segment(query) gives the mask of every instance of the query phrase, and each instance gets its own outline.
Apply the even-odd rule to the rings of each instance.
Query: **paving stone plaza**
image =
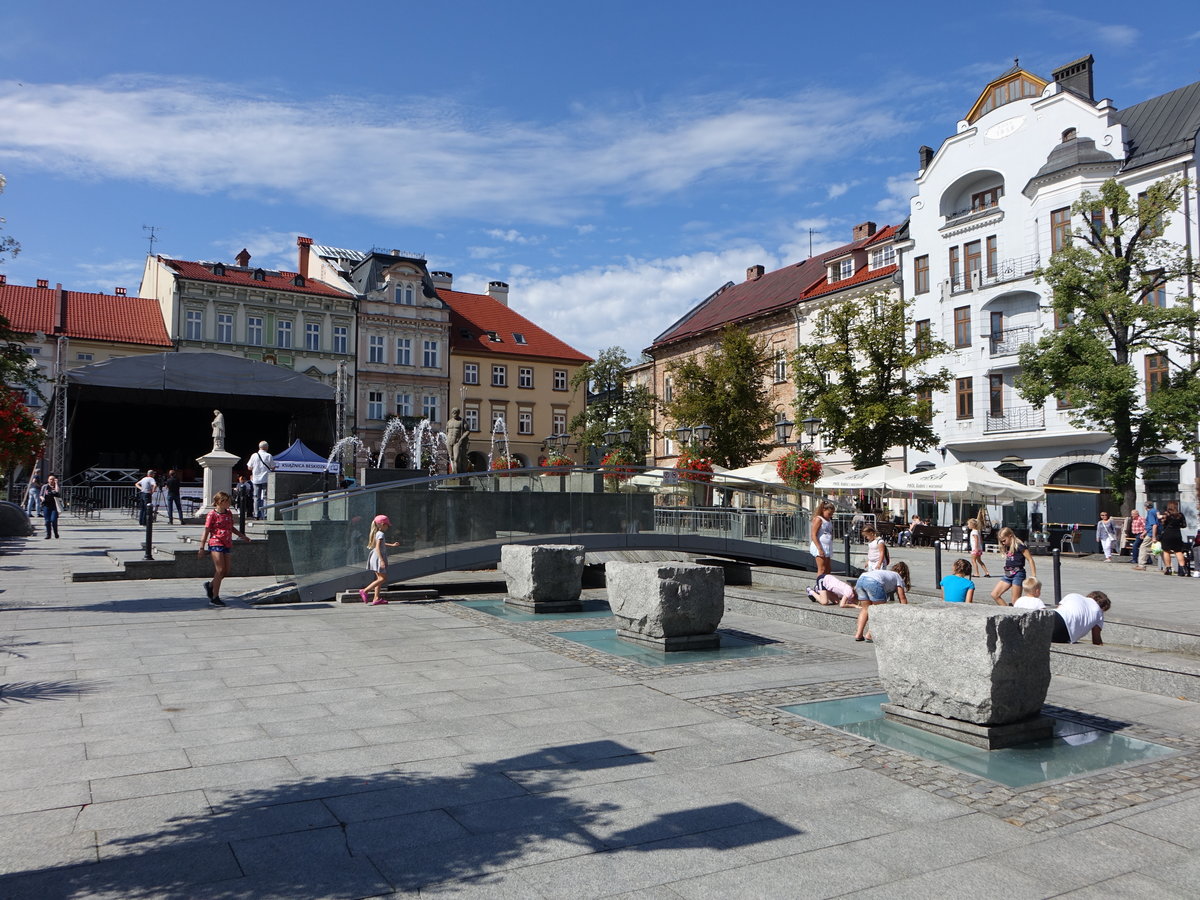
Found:
[[[71,582],[70,573],[103,567],[107,549],[135,550],[141,533],[125,519],[64,520],[61,540],[5,539],[0,548],[0,897],[15,898],[510,896],[526,898],[599,897],[1193,897],[1200,893],[1200,709],[1185,682],[1197,667],[1190,651],[1122,646],[1121,622],[1175,636],[1183,647],[1200,631],[1200,579],[1165,578],[1086,558],[1063,561],[1064,590],[1105,589],[1114,598],[1103,648],[1084,643],[1054,668],[1047,710],[1066,721],[1152,742],[1170,751],[1159,757],[1016,789],[789,713],[782,706],[879,692],[874,647],[851,639],[853,619],[809,605],[801,612],[833,616],[825,628],[807,618],[748,614],[750,600],[794,601],[794,591],[731,587],[722,630],[772,653],[651,667],[567,638],[612,623],[605,618],[503,619],[455,600],[452,577],[438,578],[441,599],[375,607],[335,603],[252,607],[237,596],[270,584],[265,578],[233,578],[226,587],[227,610],[208,609],[199,580]],[[1121,687],[1098,666],[1106,655],[1131,659],[1154,689]],[[896,550],[913,566],[916,601],[933,592],[932,552]],[[603,589],[587,589],[584,602],[605,598]]]

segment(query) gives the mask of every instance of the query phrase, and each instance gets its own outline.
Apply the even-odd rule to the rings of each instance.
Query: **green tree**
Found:
[[[1196,330],[1200,320],[1190,296],[1167,301],[1166,286],[1197,276],[1197,268],[1185,248],[1163,239],[1164,221],[1178,211],[1188,182],[1176,176],[1157,181],[1135,200],[1115,179],[1106,180],[1096,195],[1086,191],[1071,209],[1074,227],[1064,245],[1038,274],[1051,288],[1050,306],[1060,327],[1020,351],[1022,370],[1015,383],[1020,396],[1037,406],[1053,396],[1066,406],[1067,419],[1077,427],[1103,430],[1112,436],[1115,461],[1111,482],[1126,511],[1134,506],[1138,461],[1146,453],[1176,440],[1195,453],[1195,430],[1200,417],[1200,349]],[[1152,378],[1142,378],[1143,365]]]
[[[829,446],[849,452],[857,469],[883,464],[889,447],[902,445],[924,450],[936,446],[939,437],[932,427],[932,393],[946,390],[953,373],[946,368],[930,369],[931,361],[950,350],[949,345],[933,336],[927,327],[918,332],[910,314],[911,302],[880,291],[825,307],[817,315],[813,341],[799,346],[793,358],[793,374],[796,387],[795,420],[817,416],[821,421],[821,432]]]
[[[0,236],[0,262],[4,259],[5,254],[13,256],[18,255],[20,248],[19,243],[10,236]],[[6,178],[0,173],[0,194],[2,194],[6,184]],[[6,221],[4,217],[0,216],[0,230],[1,232]]]
[[[645,448],[653,435],[653,419],[654,399],[652,394],[645,386],[630,384],[626,372],[632,362],[622,348],[614,346],[602,351],[593,362],[576,370],[571,381],[572,388],[585,387],[588,399],[583,410],[571,419],[567,427],[576,437],[582,447],[605,447],[605,432],[620,432],[627,429],[632,433],[627,447],[637,459],[644,459]]]
[[[711,436],[705,450],[715,463],[730,468],[738,468],[763,457],[772,447],[772,428],[774,413],[768,379],[774,360],[763,342],[755,340],[744,327],[729,326],[723,331],[717,346],[708,353],[673,363],[667,367],[673,379],[673,401],[664,404],[664,412],[675,423],[692,427],[705,424],[711,427]]]

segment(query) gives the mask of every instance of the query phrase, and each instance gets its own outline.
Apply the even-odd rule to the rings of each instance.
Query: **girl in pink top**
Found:
[[[204,587],[211,606],[223,608],[226,604],[221,600],[220,589],[223,579],[228,576],[230,568],[230,555],[233,543],[233,535],[237,534],[245,543],[251,541],[236,525],[232,514],[229,510],[231,498],[228,493],[221,491],[214,495],[212,503],[214,508],[207,514],[198,557],[210,553],[214,567],[214,576],[211,581],[205,582]]]

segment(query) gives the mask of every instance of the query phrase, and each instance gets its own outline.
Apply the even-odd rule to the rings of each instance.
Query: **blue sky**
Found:
[[[808,257],[810,228],[815,250],[846,242],[856,222],[894,223],[904,217],[920,144],[940,145],[986,84],[1018,58],[1039,75],[1089,52],[1096,56],[1096,92],[1124,106],[1200,79],[1200,21],[1191,2],[961,4],[718,2],[402,2],[109,3],[8,0],[0,14],[0,170],[9,180],[0,211],[23,253],[0,264],[12,283],[31,284],[40,277],[76,290],[136,289],[148,247],[144,224],[158,228],[156,251],[181,258],[226,260],[244,246],[265,266],[294,270],[297,233],[334,246],[399,248],[426,253],[431,268],[452,271],[456,289],[483,292],[489,279],[509,281],[511,305],[588,354],[618,344],[634,356],[698,299],[760,262],[770,269]]]

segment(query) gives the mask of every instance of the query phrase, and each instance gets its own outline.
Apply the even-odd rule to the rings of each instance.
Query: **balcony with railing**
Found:
[[[1022,347],[1035,341],[1035,328],[1031,326],[1019,326],[985,334],[989,344],[990,357],[996,357],[1017,354]]]
[[[985,432],[990,433],[1044,430],[1045,426],[1045,412],[1044,408],[1026,407],[1014,407],[995,413],[988,412],[985,422]]]
[[[1006,259],[985,268],[973,269],[950,277],[945,283],[950,294],[958,294],[1032,277],[1040,267],[1040,256],[1035,254],[1022,257]]]

